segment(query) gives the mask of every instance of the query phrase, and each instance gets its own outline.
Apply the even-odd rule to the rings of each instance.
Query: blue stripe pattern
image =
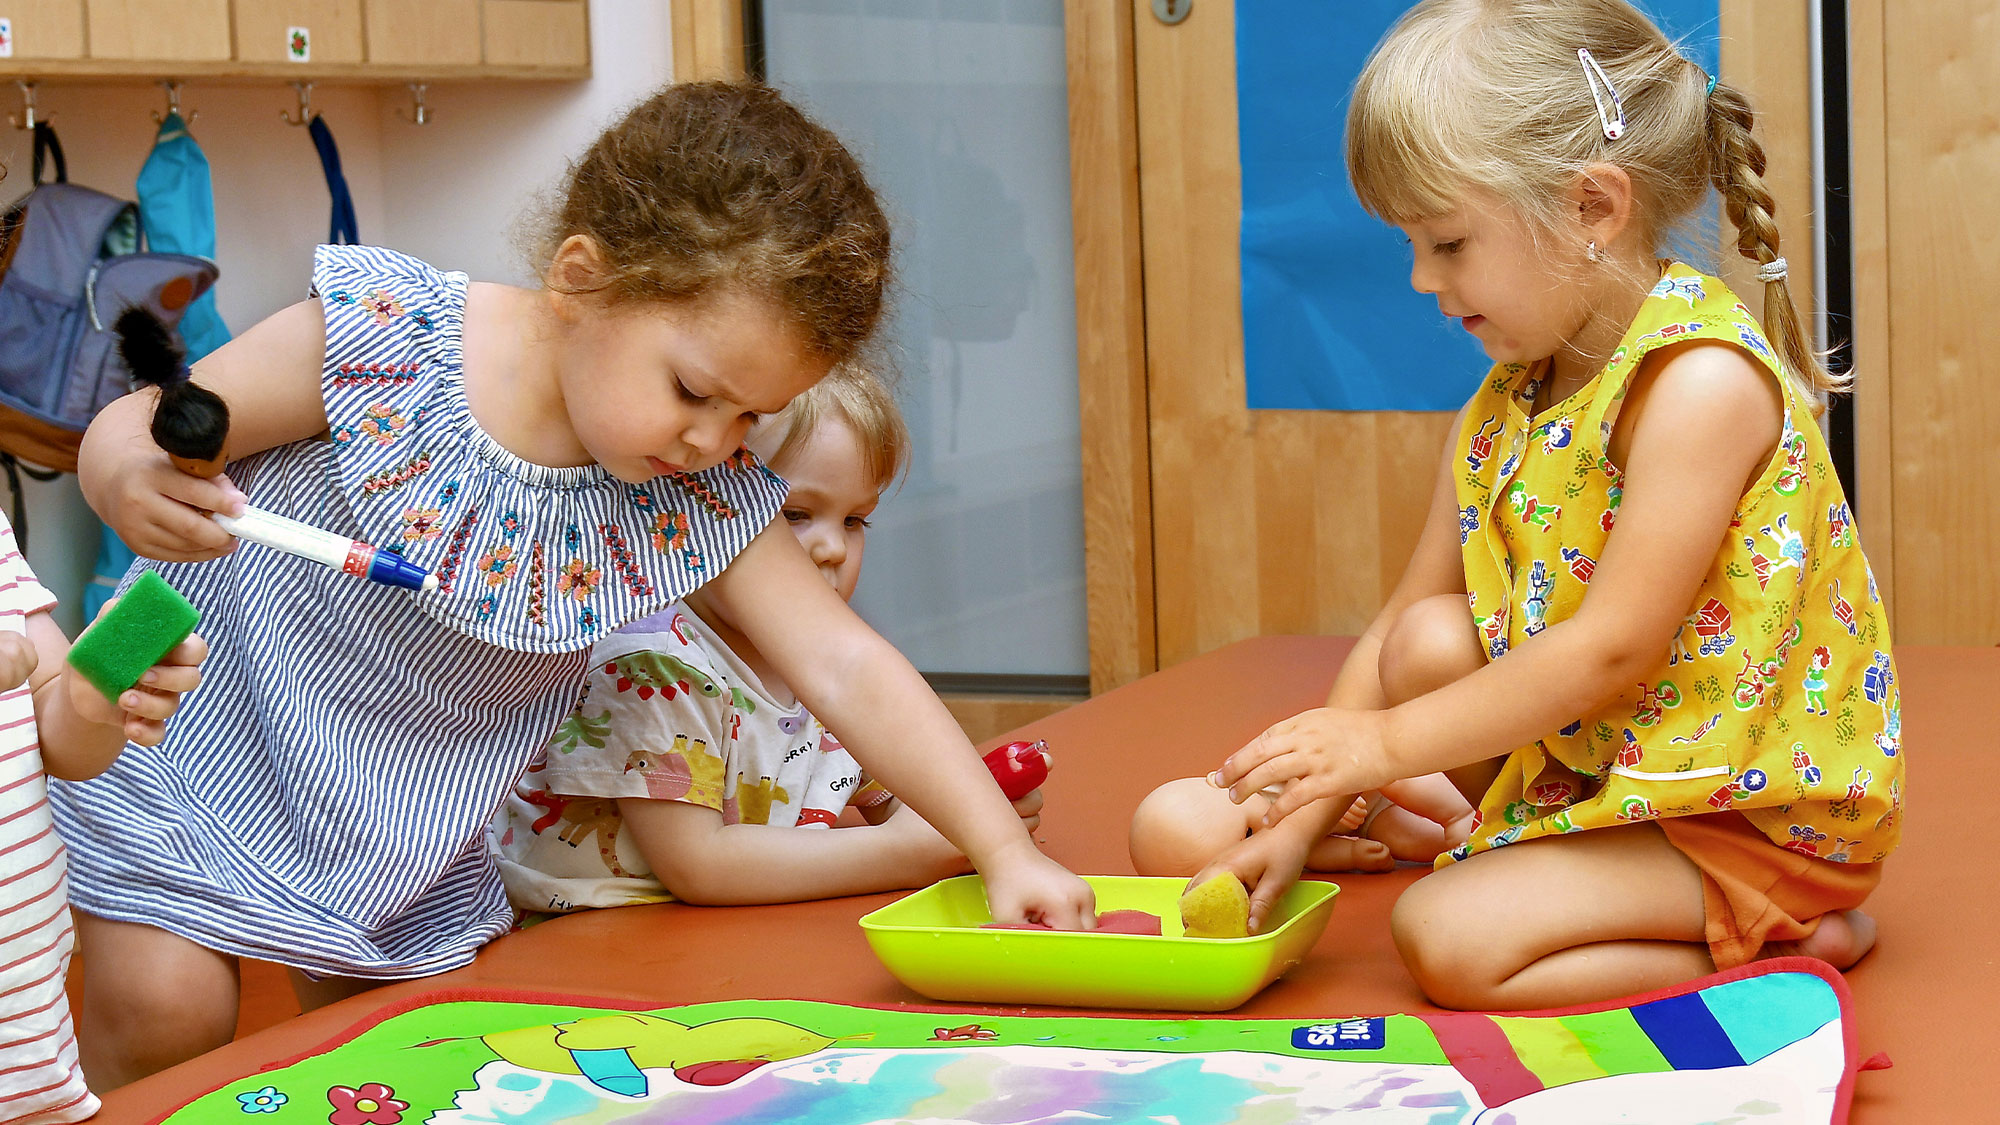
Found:
[[[462,395],[459,336],[466,280],[386,250],[321,247],[314,275],[328,318],[324,394],[334,440],[288,444],[230,465],[230,475],[258,506],[404,552],[453,587],[430,594],[385,587],[249,543],[211,563],[151,565],[201,610],[212,654],[160,747],[132,747],[100,778],[51,786],[58,825],[71,850],[72,901],[99,916],[157,926],[211,948],[327,974],[387,978],[425,975],[460,965],[512,921],[482,831],[516,776],[576,700],[595,637],[669,605],[719,570],[777,514],[785,484],[746,455],[694,477],[629,487],[595,467],[552,469],[521,462],[478,428]]]
[[[1632,1006],[1630,1010],[1633,1018],[1675,1070],[1720,1069],[1742,1066],[1744,1061],[1732,1041],[1703,1000],[1701,993],[1695,992]]]

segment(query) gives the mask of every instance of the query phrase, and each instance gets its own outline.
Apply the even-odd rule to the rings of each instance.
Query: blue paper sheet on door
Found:
[[[1446,411],[1460,408],[1491,364],[1475,341],[1439,314],[1435,300],[1409,288],[1410,250],[1400,233],[1363,212],[1348,183],[1343,152],[1348,95],[1371,48],[1410,5],[1408,0],[1260,0],[1235,5],[1242,209],[1240,244],[1247,400],[1251,409],[1281,409]],[[1719,0],[1640,0],[1640,4],[1709,74],[1717,73]]]

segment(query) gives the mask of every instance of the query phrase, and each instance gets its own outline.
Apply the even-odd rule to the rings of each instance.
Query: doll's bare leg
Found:
[[[1378,658],[1380,681],[1388,702],[1392,707],[1439,689],[1483,667],[1487,661],[1466,600],[1462,593],[1429,597],[1405,608],[1383,641]],[[1493,758],[1445,772],[1447,777],[1471,805],[1476,806],[1489,788],[1504,758]]]
[[[1190,877],[1260,827],[1269,800],[1254,794],[1240,806],[1230,801],[1227,793],[1199,776],[1169,782],[1152,791],[1135,812],[1131,826],[1130,849],[1135,869],[1140,875]],[[1386,845],[1335,832],[1319,841],[1308,855],[1307,868],[1317,871],[1387,871],[1395,862]],[[1358,802],[1341,824],[1358,827],[1366,809]]]
[[[1440,853],[1464,841],[1473,829],[1475,811],[1448,777],[1439,773],[1393,782],[1369,798],[1370,811],[1360,834],[1385,843],[1398,860],[1430,862]]]

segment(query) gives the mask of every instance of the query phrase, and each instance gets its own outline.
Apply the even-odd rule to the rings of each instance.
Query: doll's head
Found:
[[[1251,816],[1261,817],[1265,801],[1260,795],[1254,795],[1241,806],[1231,802],[1226,792],[1211,785],[1204,776],[1173,780],[1153,790],[1136,809],[1132,819],[1129,845],[1134,868],[1141,876],[1190,877],[1250,834]]]
[[[158,390],[150,432],[154,441],[181,471],[207,479],[222,472],[229,421],[227,406],[217,394],[193,382],[181,346],[168,326],[149,310],[135,305],[123,311],[114,323],[120,357],[135,382]]]

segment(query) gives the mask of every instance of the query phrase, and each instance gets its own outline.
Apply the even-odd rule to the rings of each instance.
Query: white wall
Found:
[[[594,78],[583,82],[462,84],[429,88],[430,123],[418,128],[397,114],[410,104],[404,87],[315,87],[311,98],[336,136],[363,241],[391,246],[480,279],[522,282],[533,276],[522,251],[521,222],[540,194],[558,185],[568,161],[628,106],[671,77],[670,13],[665,0],[590,0]],[[306,295],[312,247],[327,237],[329,203],[318,159],[306,131],[279,120],[298,100],[288,84],[183,85],[183,86],[182,111],[199,111],[191,130],[211,162],[217,213],[220,312],[235,332]],[[158,128],[150,113],[165,104],[159,86],[133,82],[113,85],[43,84],[38,104],[63,140],[72,180],[127,198]],[[97,527],[71,476],[49,484],[27,482],[31,564],[65,603],[58,617],[73,633],[78,626],[77,604],[96,555]],[[0,127],[1,200],[10,201],[28,189],[28,133]]]

